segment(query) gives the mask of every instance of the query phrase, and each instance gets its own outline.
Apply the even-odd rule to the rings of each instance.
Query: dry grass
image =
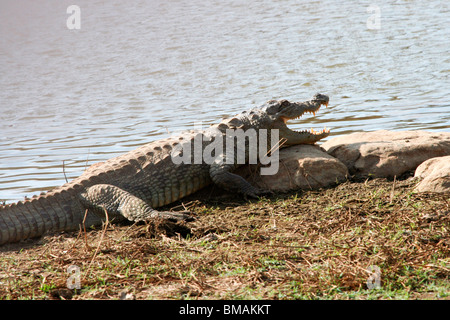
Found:
[[[245,201],[228,196],[208,195],[209,200],[195,200],[199,194],[183,203],[198,219],[188,225],[192,231],[186,236],[188,227],[180,225],[116,225],[108,224],[105,230],[96,230],[85,233],[66,233],[23,243],[3,247],[0,256],[0,299],[116,299],[125,298],[148,299],[428,299],[448,299],[450,295],[450,203],[444,195],[411,193],[415,182],[408,180],[394,182],[379,179],[363,182],[346,182],[335,188],[279,195],[257,201]],[[67,290],[67,280],[72,274],[66,271],[71,264],[79,267],[81,290]],[[367,269],[376,265],[380,271],[380,289],[368,289],[367,280],[372,273]]]

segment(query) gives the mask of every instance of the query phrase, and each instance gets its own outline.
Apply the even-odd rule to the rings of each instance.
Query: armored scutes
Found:
[[[0,244],[15,242],[53,232],[78,230],[86,216],[85,226],[101,225],[107,213],[109,220],[150,221],[154,219],[167,219],[173,221],[188,221],[192,219],[190,215],[184,212],[157,211],[156,208],[169,204],[199,190],[212,182],[226,190],[251,197],[262,195],[266,191],[257,189],[232,171],[249,160],[249,149],[255,142],[260,148],[261,132],[268,132],[267,144],[261,154],[266,154],[275,148],[299,144],[312,144],[329,135],[328,129],[320,132],[290,130],[286,125],[287,120],[298,118],[306,112],[315,113],[323,104],[328,105],[329,97],[317,93],[311,100],[300,103],[292,103],[286,100],[269,101],[262,106],[239,114],[205,130],[187,132],[179,136],[151,142],[133,151],[106,161],[92,165],[79,177],[62,186],[28,200],[0,206]],[[243,158],[239,159],[241,148],[233,146],[232,150],[211,151],[213,161],[195,160],[195,152],[200,150],[201,155],[210,148],[212,143],[224,138],[236,129],[240,129],[246,132],[251,129],[257,132],[257,142],[246,137]],[[187,149],[191,152],[190,161],[176,161],[176,157],[186,156]],[[272,135],[275,128],[279,139],[274,145]]]

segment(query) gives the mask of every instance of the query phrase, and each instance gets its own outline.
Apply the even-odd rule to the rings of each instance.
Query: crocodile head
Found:
[[[313,98],[307,101],[303,102],[292,103],[286,100],[271,100],[267,102],[262,106],[251,110],[249,112],[245,111],[233,117],[225,119],[213,129],[218,129],[223,133],[229,129],[241,129],[244,131],[251,129],[257,130],[260,129],[267,129],[270,135],[274,128],[279,132],[280,146],[284,147],[299,144],[312,144],[329,135],[329,130],[325,129],[319,132],[313,130],[295,131],[288,128],[286,124],[288,120],[300,118],[304,113],[310,113],[314,114],[319,110],[322,105],[328,105],[329,100],[328,96],[321,94],[316,94]]]
[[[288,120],[300,118],[304,113],[311,113],[314,115],[320,108],[323,105],[327,106],[329,101],[329,97],[322,94],[316,94],[312,99],[304,102],[292,103],[286,100],[272,100],[266,103],[266,104],[262,109],[267,116],[264,122],[268,121],[267,126],[271,129],[278,129],[281,142],[283,146],[287,146],[299,144],[313,144],[329,135],[330,131],[326,129],[317,132],[312,129],[311,130],[295,131],[288,128],[286,124]]]

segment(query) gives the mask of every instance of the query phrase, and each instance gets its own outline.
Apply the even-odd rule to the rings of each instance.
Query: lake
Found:
[[[59,185],[81,174],[87,165],[119,155],[146,143],[201,124],[207,126],[229,116],[261,104],[270,99],[307,100],[317,92],[329,95],[331,103],[314,117],[307,116],[289,123],[293,129],[330,128],[333,136],[359,131],[370,131],[380,129],[450,131],[450,2],[446,1],[266,1],[197,1],[108,1],[90,0],[33,1],[1,0],[0,8],[0,200],[15,201]]]

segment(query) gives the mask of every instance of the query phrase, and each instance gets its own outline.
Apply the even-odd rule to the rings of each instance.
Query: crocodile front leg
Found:
[[[255,187],[248,182],[242,177],[231,172],[236,169],[236,165],[232,164],[220,163],[213,163],[210,167],[210,176],[213,182],[220,187],[224,189],[232,192],[236,192],[242,194],[247,197],[257,198],[259,196],[271,194],[271,192],[266,190],[262,190]]]
[[[87,188],[85,192],[80,195],[82,204],[88,209],[92,209],[96,212],[104,213],[105,209],[109,218],[121,220],[125,218],[130,221],[149,221],[155,219],[163,219],[176,222],[177,221],[189,221],[194,220],[189,214],[165,211],[158,211],[152,208],[147,202],[116,186],[107,184],[98,184]]]

